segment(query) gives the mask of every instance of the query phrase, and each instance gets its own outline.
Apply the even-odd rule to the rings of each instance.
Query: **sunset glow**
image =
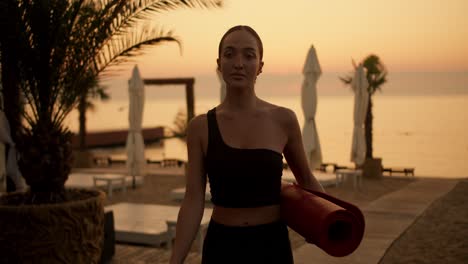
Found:
[[[301,71],[307,51],[312,44],[316,47],[323,71],[334,72],[343,72],[351,69],[351,59],[358,61],[370,53],[375,53],[381,57],[390,71],[457,71],[468,71],[468,20],[464,12],[468,9],[468,1],[462,0],[444,1],[440,0],[392,1],[358,0],[354,1],[319,1],[299,0],[286,2],[262,0],[226,0],[223,8],[214,10],[202,10],[198,9],[173,11],[160,15],[153,21],[167,30],[172,30],[183,41],[183,54],[181,55],[176,44],[168,43],[147,49],[145,55],[140,56],[135,62],[139,64],[143,75],[174,76],[205,74],[210,74],[214,72],[218,41],[229,27],[239,24],[247,24],[255,28],[263,40],[265,49],[265,73],[288,73]],[[124,66],[130,68],[133,63]]]

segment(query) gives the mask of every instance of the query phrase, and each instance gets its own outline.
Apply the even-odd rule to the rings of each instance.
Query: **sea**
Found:
[[[388,74],[388,81],[373,97],[373,137],[374,157],[381,157],[384,167],[414,167],[416,176],[427,177],[460,178],[468,178],[468,72],[404,72]],[[345,85],[338,79],[350,73],[323,73],[317,84],[318,100],[316,122],[324,162],[330,162],[351,166],[350,156],[353,125],[353,112],[354,96],[350,88]],[[123,129],[128,129],[128,77],[115,77],[105,80],[101,84],[105,86],[112,99],[105,102],[94,100],[95,108],[87,114],[87,131],[97,131]],[[174,127],[174,119],[178,112],[186,110],[185,86],[145,86],[145,99],[143,127],[167,126]],[[305,123],[301,103],[301,88],[304,77],[300,74],[266,74],[257,81],[256,92],[259,97],[272,103],[289,108],[295,112],[301,126]],[[215,74],[195,76],[195,114],[205,113],[220,103],[219,82]],[[174,158],[187,160],[186,143],[174,138],[166,140],[161,144],[148,145],[145,149],[146,158],[151,159]],[[93,153],[124,159],[126,154],[123,147],[93,149]],[[66,119],[66,124],[75,133],[78,129],[78,114],[74,110]],[[157,76],[143,76],[143,78],[157,78]]]

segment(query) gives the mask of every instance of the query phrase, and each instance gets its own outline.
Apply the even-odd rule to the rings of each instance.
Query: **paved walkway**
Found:
[[[376,200],[362,209],[366,220],[366,228],[363,240],[358,249],[350,255],[342,258],[331,257],[314,245],[308,244],[302,246],[294,251],[295,264],[325,263],[324,264],[346,263],[349,264],[360,263],[371,264],[378,263],[392,243],[396,239],[417,219],[432,202],[449,192],[456,184],[457,180],[437,179],[429,179],[420,179],[399,190],[386,195]]]

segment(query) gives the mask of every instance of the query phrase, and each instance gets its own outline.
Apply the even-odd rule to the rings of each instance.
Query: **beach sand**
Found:
[[[126,194],[115,192],[112,197],[107,199],[106,205],[122,202],[150,203],[154,204],[177,205],[181,204],[170,199],[170,192],[175,188],[184,187],[185,181],[183,176],[167,175],[148,175],[145,179],[144,185],[135,189],[128,189]],[[373,179],[364,179],[362,188],[355,191],[350,183],[339,187],[327,187],[326,192],[332,195],[352,203],[360,207],[363,207],[379,197],[403,187],[412,182],[415,178],[391,177],[385,177],[381,180]],[[116,252],[112,263],[167,263],[170,256],[170,251],[162,248],[155,248],[136,245],[116,244]],[[305,244],[305,240],[294,231],[290,229],[290,239],[293,250]],[[200,256],[196,251],[194,245],[185,263],[200,263]],[[210,202],[205,205],[211,207]]]
[[[414,223],[397,239],[393,243],[387,250],[380,263],[385,264],[414,263],[445,263],[456,264],[468,263],[468,180],[461,180],[449,193],[432,203]]]

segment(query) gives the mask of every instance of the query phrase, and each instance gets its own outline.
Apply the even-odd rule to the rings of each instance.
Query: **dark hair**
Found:
[[[224,34],[220,41],[218,51],[218,57],[221,57],[221,52],[222,44],[225,38],[231,33],[235,31],[242,30],[244,30],[248,32],[254,36],[257,42],[258,48],[259,49],[260,61],[262,60],[263,56],[263,45],[259,35],[257,33],[254,29],[249,26],[243,25],[239,25],[231,28]]]

